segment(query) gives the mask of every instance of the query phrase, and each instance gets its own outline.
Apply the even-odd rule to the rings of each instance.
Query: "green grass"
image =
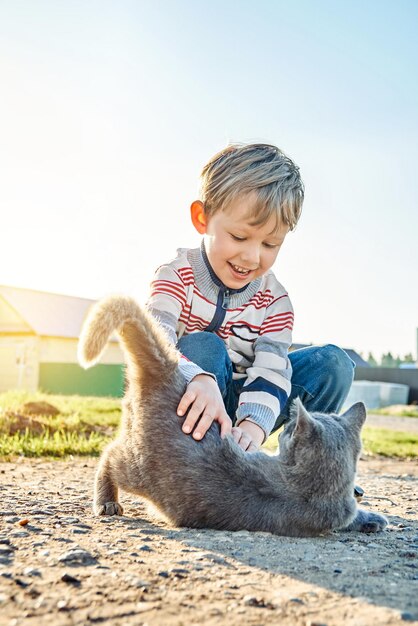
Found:
[[[368,453],[391,457],[414,458],[418,458],[418,434],[399,431],[382,428],[377,428],[365,427],[362,432],[363,450]]]
[[[379,409],[373,409],[370,413],[377,414],[396,417],[409,417],[418,418],[418,406],[414,405],[395,405],[393,406],[386,407]]]
[[[18,391],[11,391],[0,394],[0,457],[7,458],[15,456],[44,456],[60,458],[71,455],[99,455],[105,444],[113,438],[119,424],[121,411],[121,403],[120,399],[76,396],[51,395],[39,392],[33,393]],[[59,410],[59,414],[54,416],[37,415],[26,425],[25,420],[18,432],[13,432],[21,420],[18,415],[26,416],[23,405],[28,402],[47,402]]]
[[[91,433],[86,437],[74,432],[56,431],[52,433],[47,431],[42,435],[34,435],[27,430],[23,433],[16,433],[12,435],[0,434],[0,457],[7,459],[18,456],[33,457],[43,457],[64,458],[72,455],[83,456],[99,456],[103,448],[110,439],[109,437],[105,437],[98,433]]]
[[[6,459],[18,456],[62,458],[71,455],[98,456],[105,445],[114,437],[120,421],[121,403],[120,399],[77,396],[67,396],[12,391],[0,394],[0,458]],[[418,434],[408,433],[386,429],[364,428],[362,433],[364,453],[404,458],[418,458]],[[36,415],[31,422],[24,419],[16,433],[15,431],[20,419],[18,415],[24,415],[23,406],[26,402],[47,402],[59,410],[59,414],[55,416]],[[265,444],[266,450],[275,450],[277,446],[277,433],[269,438]]]
[[[418,434],[379,428],[365,427],[362,431],[362,436],[363,452],[367,454],[403,458],[418,458]],[[277,447],[277,432],[268,438],[263,447],[270,451],[275,451]]]

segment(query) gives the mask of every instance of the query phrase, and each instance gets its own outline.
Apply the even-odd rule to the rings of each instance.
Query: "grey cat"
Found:
[[[179,352],[169,343],[165,332],[146,310],[141,309],[131,298],[113,297],[96,304],[90,313],[83,328],[79,346],[79,361],[86,368],[98,360],[111,334],[117,331],[126,355],[128,385],[123,405],[123,416],[119,436],[103,452],[95,478],[94,511],[96,515],[122,515],[123,510],[118,501],[118,488],[148,498],[176,526],[237,530],[264,531],[286,536],[307,537],[337,529],[377,532],[385,528],[387,521],[383,516],[358,509],[353,494],[356,466],[361,449],[360,432],[366,417],[365,406],[358,402],[342,416],[307,413],[299,399],[294,404],[292,417],[280,438],[280,454],[272,457],[261,452],[251,454],[243,451],[230,436],[221,439],[217,424],[213,424],[202,441],[198,442],[181,431],[182,418],[177,416],[176,409],[187,385],[178,368]]]

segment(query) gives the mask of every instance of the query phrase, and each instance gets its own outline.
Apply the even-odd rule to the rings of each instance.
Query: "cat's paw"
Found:
[[[94,505],[94,511],[95,515],[100,516],[108,516],[119,515],[119,516],[123,515],[123,509],[121,505],[117,502],[107,502],[102,505]]]
[[[360,532],[367,533],[374,533],[383,531],[387,527],[388,521],[384,516],[376,513],[368,513],[368,519],[362,523],[360,529],[359,527]]]
[[[357,531],[365,533],[374,533],[383,531],[388,524],[387,518],[379,514],[366,511],[362,509],[358,509],[356,517],[350,525],[342,530],[349,531]]]

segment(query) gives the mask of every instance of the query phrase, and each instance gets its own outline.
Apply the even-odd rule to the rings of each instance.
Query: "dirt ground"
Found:
[[[358,482],[366,491],[364,506],[387,514],[391,526],[382,534],[337,533],[314,539],[290,539],[265,533],[200,531],[170,527],[138,499],[122,494],[125,516],[121,518],[93,518],[90,508],[93,476],[97,460],[79,458],[67,461],[25,460],[0,464],[0,624],[9,626],[88,625],[124,626],[201,624],[256,625],[280,624],[292,626],[375,625],[398,624],[418,620],[418,466],[416,462],[366,458],[360,461]]]

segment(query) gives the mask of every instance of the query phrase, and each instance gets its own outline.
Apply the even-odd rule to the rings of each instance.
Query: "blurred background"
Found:
[[[182,0],[98,1],[20,0],[0,3],[0,211],[1,216],[0,285],[94,299],[113,293],[129,294],[144,302],[155,268],[174,257],[176,248],[199,246],[199,237],[189,221],[189,204],[197,195],[200,169],[213,154],[232,141],[275,143],[299,164],[307,191],[303,214],[296,231],[288,236],[274,270],[291,295],[295,310],[294,340],[303,344],[331,342],[380,359],[383,352],[416,360],[416,328],[418,324],[417,164],[418,160],[417,5],[416,1],[284,1]],[[43,318],[59,315],[52,307],[45,307]]]

